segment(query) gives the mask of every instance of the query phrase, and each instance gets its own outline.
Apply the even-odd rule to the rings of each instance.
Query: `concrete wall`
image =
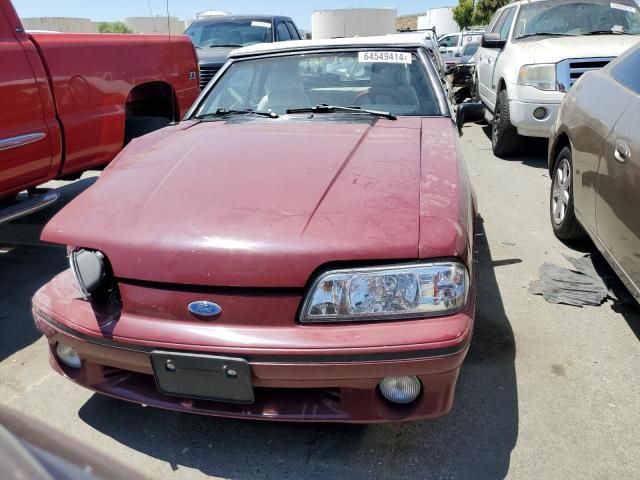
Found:
[[[147,17],[127,17],[122,21],[135,33],[146,33],[165,34],[169,33],[169,24],[170,22],[171,32],[173,34],[181,34],[185,29],[185,22],[180,20],[176,17],[169,17],[169,22],[168,21],[166,16]]]
[[[82,33],[94,33],[98,31],[97,26],[89,19],[84,18],[62,17],[33,17],[31,18],[21,18],[23,25],[26,30],[41,30],[61,32]]]
[[[396,8],[365,8],[357,9],[353,9],[346,9],[315,11],[312,15],[312,34],[314,39],[324,39],[340,37],[368,36],[373,35],[384,35],[396,32]]]
[[[421,15],[419,14],[410,15],[398,16],[396,20],[396,28],[398,31],[415,30],[417,29],[417,25],[418,17]]]

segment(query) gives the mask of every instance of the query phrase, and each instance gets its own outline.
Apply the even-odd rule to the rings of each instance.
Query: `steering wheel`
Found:
[[[354,100],[354,105],[362,105],[364,104],[375,105],[375,102],[365,102],[364,99],[371,96],[370,100],[374,101],[376,95],[372,95],[370,91],[360,93]],[[383,94],[389,97],[398,105],[402,105],[402,102],[400,98],[396,93],[391,91],[388,91]]]

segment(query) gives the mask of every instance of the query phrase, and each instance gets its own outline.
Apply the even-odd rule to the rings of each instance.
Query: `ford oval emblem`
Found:
[[[206,301],[194,301],[188,305],[188,309],[190,313],[197,316],[210,318],[219,316],[222,312],[222,308],[217,304],[212,302]]]

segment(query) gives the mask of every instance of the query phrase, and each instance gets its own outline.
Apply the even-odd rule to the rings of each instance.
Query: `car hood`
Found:
[[[104,251],[111,263],[116,276],[123,278],[196,285],[303,287],[313,272],[324,263],[339,261],[419,259],[420,197],[421,120],[417,118],[401,118],[396,121],[385,120],[329,121],[327,117],[307,120],[238,119],[232,122],[185,123],[159,131],[132,142],[104,172],[97,182],[53,218],[43,231],[42,240]],[[436,144],[451,138],[451,120],[435,118],[430,130],[422,132]],[[447,233],[432,229],[439,239]]]
[[[616,57],[640,41],[640,36],[634,35],[594,35],[588,36],[538,38],[518,41],[512,45],[517,48],[513,58],[520,58],[523,65],[529,63],[556,63],[565,59],[603,57]]]
[[[216,47],[212,48],[197,48],[196,50],[198,58],[200,64],[212,64],[221,65],[225,63],[230,52],[234,50],[233,48],[225,48]]]

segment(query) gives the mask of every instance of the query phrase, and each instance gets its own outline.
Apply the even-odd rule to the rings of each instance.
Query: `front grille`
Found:
[[[602,57],[599,58],[568,59],[558,63],[557,66],[557,78],[560,91],[567,92],[584,73],[601,69],[614,59],[616,57]]]
[[[200,89],[204,89],[209,82],[221,68],[221,65],[200,65]]]

